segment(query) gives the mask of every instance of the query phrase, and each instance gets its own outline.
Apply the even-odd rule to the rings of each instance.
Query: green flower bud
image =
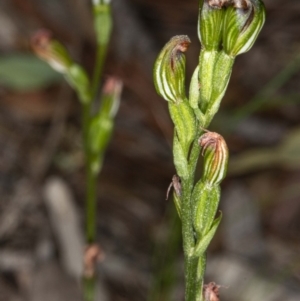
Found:
[[[44,29],[39,31],[32,37],[31,41],[31,45],[33,50],[36,54],[40,58],[45,61],[55,70],[63,74],[67,72],[67,71],[73,63],[73,62],[68,52],[64,46],[56,40],[52,39],[52,35],[50,31]]]
[[[83,103],[87,103],[91,101],[91,95],[90,82],[85,70],[79,65],[74,62],[70,56],[66,48],[59,42],[53,39],[52,39],[50,31],[45,30],[41,30],[35,34],[31,40],[31,44],[34,51],[38,57],[45,61],[55,70],[63,74],[68,82],[74,89],[77,93],[81,102]]]
[[[214,50],[218,51],[221,47],[222,37],[222,25],[224,13],[224,9],[223,8],[225,0],[200,0],[200,9],[198,23],[198,33],[199,39],[204,49],[210,51]]]
[[[185,92],[185,57],[183,53],[187,50],[191,42],[188,36],[183,35],[179,35],[172,38],[164,47],[160,53],[155,63],[154,68],[154,82],[157,93],[165,99],[165,100],[170,101],[175,103],[179,103],[185,99],[186,99]]]
[[[108,44],[110,37],[112,29],[113,22],[112,21],[111,11],[110,0],[93,0],[94,25],[96,35],[97,43],[100,45],[104,45]]]
[[[229,155],[227,146],[225,141],[222,136],[217,133],[213,132],[207,132],[199,138],[199,144],[202,148],[202,155],[204,155],[204,160],[203,175],[201,179],[202,181],[211,185],[218,185],[225,178],[227,170],[228,160]]]
[[[111,0],[92,0],[93,5],[95,6],[99,5],[110,4]]]
[[[244,53],[251,49],[265,21],[265,10],[264,5],[261,0],[233,0],[232,5],[226,8],[223,24],[223,49],[228,55],[235,56],[239,54]]]
[[[120,97],[122,89],[122,82],[116,78],[110,77],[105,83],[102,91],[101,106],[98,113],[92,118],[89,127],[89,140],[88,138],[89,143],[88,145],[91,156],[91,165],[92,169],[95,174],[99,173],[102,166],[103,156],[111,137],[113,130],[114,123],[113,120],[118,110],[120,101]]]

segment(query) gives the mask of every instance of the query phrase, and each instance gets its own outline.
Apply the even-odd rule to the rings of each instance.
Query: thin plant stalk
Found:
[[[93,77],[92,84],[92,95],[94,99],[97,95],[97,94],[99,87],[99,82],[101,82],[102,75],[103,73],[103,69],[107,54],[107,49],[108,45],[106,45],[102,44],[104,45],[99,45],[97,46],[96,61]]]
[[[86,238],[87,248],[84,255],[83,288],[84,300],[91,301],[95,299],[96,267],[97,257],[100,253],[100,249],[96,244],[96,205],[97,196],[96,192],[98,176],[102,168],[104,154],[111,137],[114,125],[114,118],[118,109],[120,96],[122,85],[120,81],[114,78],[108,78],[103,86],[100,98],[100,106],[98,110],[94,110],[93,104],[96,99],[102,79],[104,65],[111,33],[112,25],[111,9],[109,0],[93,0],[93,11],[95,32],[97,45],[96,62],[93,76],[91,80],[82,66],[73,61],[67,49],[58,41],[52,38],[51,32],[43,29],[32,38],[32,46],[37,55],[57,71],[63,74],[65,78],[75,91],[82,106],[82,132],[83,148],[85,156],[86,180]]]

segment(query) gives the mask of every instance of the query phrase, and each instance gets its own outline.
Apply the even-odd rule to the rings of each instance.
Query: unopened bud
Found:
[[[118,110],[120,101],[120,97],[122,89],[122,83],[118,78],[110,77],[104,85],[102,93],[101,104],[100,108],[98,112],[91,120],[89,128],[89,150],[91,154],[91,163],[92,169],[95,174],[98,174],[102,167],[103,156],[109,142],[111,138],[113,131],[114,124],[113,120]]]
[[[93,0],[94,25],[96,36],[97,44],[100,45],[105,46],[108,44],[110,37],[112,29],[112,20],[111,11],[110,0]]]
[[[226,9],[223,26],[223,49],[228,55],[235,56],[242,53],[246,52],[251,49],[265,21],[265,10],[264,5],[261,0],[233,0],[231,5],[228,7]]]
[[[110,4],[111,0],[92,0],[93,5],[97,5]]]
[[[218,51],[220,49],[222,40],[222,24],[223,20],[224,12],[223,8],[225,0],[201,0],[200,3],[200,10],[198,24],[198,35],[203,48],[209,51],[214,50]]]
[[[154,82],[157,93],[161,96],[166,100],[171,102],[178,103],[182,101],[186,98],[185,93],[185,57],[184,53],[188,48],[191,42],[188,36],[183,35],[179,35],[172,38],[164,47],[160,53],[155,63],[154,68]]]
[[[228,160],[229,155],[227,146],[225,141],[223,137],[217,133],[213,132],[207,132],[200,137],[198,142],[201,148],[202,146],[202,155],[204,155],[204,164],[202,180],[203,181],[212,185],[217,185],[225,178],[227,170]]]
[[[65,47],[60,43],[52,38],[51,32],[43,29],[39,31],[32,37],[31,41],[31,45],[33,49],[37,56],[38,56],[43,60],[47,62],[52,68],[61,73],[66,73],[73,63]]]
[[[115,77],[109,77],[104,84],[102,93],[103,97],[102,110],[102,114],[104,109],[107,111],[107,115],[111,118],[115,117],[116,114],[118,110],[120,103],[120,99],[123,86],[123,84],[121,80]]]

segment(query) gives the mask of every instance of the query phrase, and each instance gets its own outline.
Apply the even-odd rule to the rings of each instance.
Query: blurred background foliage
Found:
[[[0,5],[0,243],[0,300],[80,300],[78,276],[66,258],[76,258],[73,236],[82,237],[84,215],[83,158],[80,142],[80,108],[75,96],[59,75],[33,56],[29,44],[31,35],[41,28],[47,28],[68,47],[74,58],[92,71],[96,47],[91,16],[91,6],[88,0],[1,0]],[[265,26],[251,51],[237,58],[227,93],[211,128],[225,137],[231,154],[228,179],[222,184],[223,193],[221,203],[224,219],[208,254],[207,282],[214,281],[221,285],[221,301],[242,301],[261,300],[268,301],[300,299],[300,184],[300,60],[299,53],[300,3],[296,0],[265,0],[267,18]],[[178,220],[174,217],[172,200],[165,201],[165,194],[174,172],[171,155],[172,127],[165,102],[156,95],[152,81],[152,67],[157,54],[170,37],[179,34],[188,34],[192,42],[187,55],[187,79],[191,75],[197,63],[200,45],[196,33],[198,2],[194,0],[112,0],[114,19],[114,30],[104,74],[118,76],[124,83],[124,91],[112,141],[108,149],[98,187],[98,241],[105,255],[99,263],[99,301],[145,300],[154,301],[183,300],[182,258]],[[49,190],[58,201],[58,207],[53,208]]]

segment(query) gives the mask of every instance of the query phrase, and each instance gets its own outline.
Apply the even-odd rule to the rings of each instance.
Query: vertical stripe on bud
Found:
[[[184,53],[188,48],[191,42],[187,35],[180,35],[172,38],[164,47],[160,53],[155,63],[154,68],[154,82],[157,93],[161,96],[166,100],[171,102],[178,103],[182,101],[186,98],[185,93],[185,57]]]
[[[212,185],[217,185],[225,178],[227,170],[228,160],[228,149],[225,141],[223,137],[217,133],[213,132],[207,132],[200,137],[198,142],[201,148],[202,146],[202,155],[204,155],[204,160],[203,175],[201,180]]]
[[[198,33],[199,39],[204,49],[210,51],[214,50],[218,51],[221,47],[222,29],[222,25],[224,12],[223,8],[225,0],[201,0],[200,3],[200,10],[198,22]]]
[[[265,11],[264,4],[259,0],[233,0],[231,5],[228,7],[226,9],[223,26],[223,46],[224,50],[228,55],[235,56],[242,53],[246,52],[251,49],[265,21]]]

